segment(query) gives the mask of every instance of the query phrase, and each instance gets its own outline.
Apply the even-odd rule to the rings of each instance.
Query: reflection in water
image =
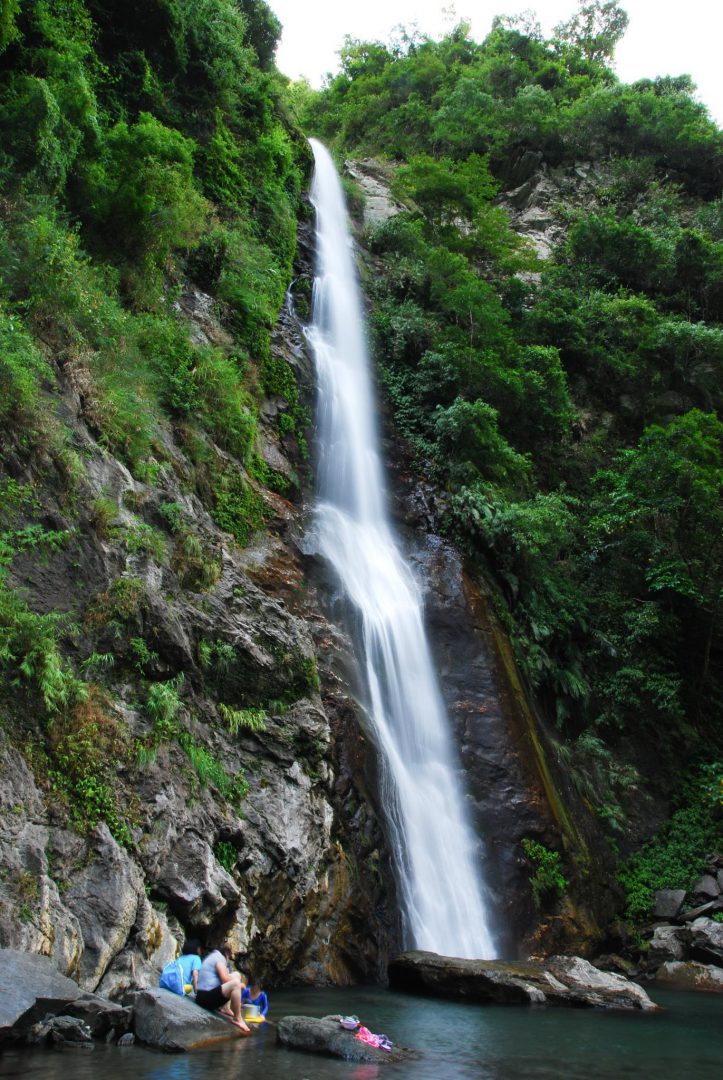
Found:
[[[380,1065],[366,1064],[357,1067],[352,1074],[353,1080],[377,1080],[380,1073]]]

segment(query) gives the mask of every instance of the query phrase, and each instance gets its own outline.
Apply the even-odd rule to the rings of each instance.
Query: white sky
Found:
[[[353,4],[345,0],[267,0],[285,27],[277,55],[278,68],[293,79],[305,76],[318,87],[325,74],[338,70],[338,55],[345,33],[357,38],[387,42],[395,25],[411,27],[416,23],[420,31],[436,39],[462,18],[470,18],[472,38],[480,42],[487,34],[495,14],[514,15],[530,8],[536,12],[544,34],[549,36],[554,25],[569,18],[577,8],[577,0],[454,0],[357,0]],[[630,19],[628,30],[617,48],[615,70],[623,82],[664,75],[690,74],[697,85],[699,99],[705,103],[718,124],[723,124],[723,4],[718,0],[620,0]],[[444,14],[449,8],[456,8],[455,18]]]

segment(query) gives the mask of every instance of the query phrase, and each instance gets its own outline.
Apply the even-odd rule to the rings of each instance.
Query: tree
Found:
[[[611,61],[617,44],[623,36],[629,23],[628,15],[615,0],[594,0],[590,4],[580,0],[579,10],[568,22],[560,24],[553,29],[560,42],[576,46],[588,59],[602,63]]]
[[[627,582],[627,592],[637,603],[654,600],[669,619],[677,617],[681,627],[676,663],[688,673],[698,711],[712,671],[711,659],[718,632],[723,594],[723,426],[714,414],[694,409],[663,427],[655,425],[645,430],[637,448],[620,452],[614,468],[601,474],[598,481],[608,490],[592,525],[592,534],[597,538],[598,554],[608,557],[618,583]]]

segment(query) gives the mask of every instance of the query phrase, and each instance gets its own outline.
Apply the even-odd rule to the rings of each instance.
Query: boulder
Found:
[[[140,991],[133,999],[134,1025],[135,1035],[140,1042],[157,1049],[169,1052],[183,1052],[201,1048],[222,1041],[241,1037],[244,1033],[229,1020],[224,1019],[217,1013],[204,1010],[189,999],[159,988]]]
[[[61,1016],[48,1016],[42,1021],[35,1024],[28,1033],[26,1040],[31,1045],[53,1044],[60,1045],[81,1045],[92,1044],[93,1039],[91,1031],[87,1024],[76,1017],[68,1015]]]
[[[688,953],[691,959],[704,963],[717,965],[723,968],[723,924],[710,918],[701,917],[696,919],[684,930]]]
[[[649,946],[648,958],[651,964],[656,966],[670,960],[679,961],[685,958],[685,951],[684,936],[687,932],[682,928],[669,925],[660,925],[655,927]]]
[[[719,895],[721,890],[716,877],[712,874],[703,874],[691,890],[694,895],[699,896],[704,900],[711,899],[716,899]]]
[[[49,1014],[54,1015],[65,1012],[66,1007],[81,997],[82,991],[74,981],[60,974],[48,957],[27,953],[12,949],[1,949],[0,954],[0,967],[3,979],[3,991],[0,997],[0,1042],[24,1038],[31,1027]]]
[[[423,951],[411,951],[395,958],[388,967],[389,984],[392,989],[441,997],[502,1004],[527,1004],[599,1007],[603,1008],[655,1010],[656,1006],[641,987],[622,976],[599,970],[587,961],[575,956],[557,956],[544,961],[489,961],[454,958]]]
[[[99,1039],[115,1038],[130,1030],[133,1018],[132,1009],[108,1000],[96,994],[84,993],[65,1009],[65,1014],[77,1018],[85,1023],[89,1028],[93,1037]]]
[[[677,917],[684,902],[686,894],[684,889],[660,889],[655,891],[654,898],[654,906],[653,913],[654,917],[664,919]]]
[[[655,974],[655,984],[671,989],[691,991],[723,992],[723,969],[713,965],[707,965],[694,961],[668,961],[661,966]]]
[[[31,1041],[39,1041],[30,1034],[33,1027],[46,1025],[47,1029],[39,1037],[40,1042],[63,1026],[52,1026],[50,1022],[59,1017],[69,1018],[95,1038],[104,1038],[112,1029],[117,1033],[127,1032],[131,1023],[131,1011],[92,993],[84,993],[77,983],[59,973],[49,957],[4,948],[0,953],[0,969],[3,973],[3,992],[0,996],[0,1042],[7,1040],[24,1040],[30,1036]],[[64,1041],[80,1041],[75,1038]]]
[[[338,1058],[355,1063],[371,1063],[394,1062],[408,1057],[410,1051],[397,1047],[387,1051],[372,1047],[354,1037],[354,1033],[341,1028],[337,1018],[326,1017],[321,1019],[304,1016],[287,1016],[279,1020],[277,1028],[277,1041],[285,1047]]]

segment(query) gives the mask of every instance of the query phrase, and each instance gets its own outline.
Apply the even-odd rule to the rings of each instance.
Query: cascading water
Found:
[[[318,374],[319,492],[315,526],[317,550],[331,564],[345,594],[357,613],[369,709],[381,757],[381,788],[400,885],[407,945],[459,957],[491,958],[494,954],[479,868],[481,848],[467,820],[446,718],[423,627],[419,590],[398,549],[389,521],[377,445],[374,403],[359,292],[342,189],[330,155],[322,145],[312,139],[316,168],[311,197],[317,213],[317,268],[313,322],[309,332]]]

